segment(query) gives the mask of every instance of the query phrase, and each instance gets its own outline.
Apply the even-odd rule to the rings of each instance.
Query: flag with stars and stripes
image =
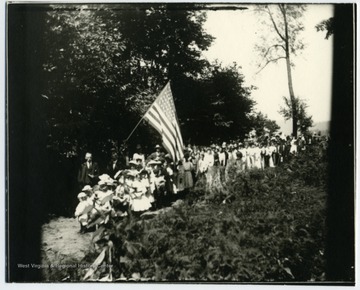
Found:
[[[170,155],[175,163],[183,158],[183,142],[177,118],[176,111],[171,90],[169,81],[157,98],[145,114],[144,117],[150,124],[152,126],[161,134],[163,146]]]

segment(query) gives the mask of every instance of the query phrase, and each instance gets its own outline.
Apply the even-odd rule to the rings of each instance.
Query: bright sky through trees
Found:
[[[267,115],[271,120],[284,120],[279,113],[279,109],[283,104],[282,96],[289,96],[288,90],[285,60],[281,60],[276,64],[270,64],[258,74],[259,53],[254,49],[256,41],[260,42],[260,36],[266,32],[259,18],[253,12],[253,6],[249,5],[247,10],[225,10],[209,11],[205,29],[216,38],[209,50],[203,54],[210,60],[217,59],[226,65],[236,62],[241,66],[247,85],[254,85],[259,88],[251,93],[257,104],[256,108]],[[306,30],[300,35],[306,47],[300,55],[292,58],[295,65],[293,69],[293,77],[295,94],[306,101],[309,106],[308,113],[313,116],[313,122],[330,121],[331,101],[332,59],[333,36],[325,41],[325,32],[317,32],[314,25],[333,16],[333,5],[322,5],[308,4],[303,21]]]

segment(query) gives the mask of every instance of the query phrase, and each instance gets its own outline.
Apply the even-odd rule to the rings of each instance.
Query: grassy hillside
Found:
[[[94,235],[94,242],[82,264],[92,264],[97,256],[99,267],[89,276],[89,280],[134,281],[216,281],[263,282],[325,281],[325,262],[324,253],[325,249],[326,185],[327,167],[326,156],[316,148],[294,158],[287,164],[279,168],[270,168],[264,171],[238,172],[236,168],[231,168],[226,182],[220,170],[216,171],[214,183],[210,191],[206,191],[205,180],[198,181],[195,189],[182,201],[178,201],[171,207],[148,219],[127,220],[119,221],[112,220],[106,228],[100,228]],[[71,281],[81,281],[87,272],[87,268],[80,268],[67,271]]]

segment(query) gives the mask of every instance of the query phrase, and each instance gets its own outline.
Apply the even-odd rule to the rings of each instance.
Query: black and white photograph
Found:
[[[156,3],[88,2],[27,2],[8,1],[5,5],[6,22],[5,167],[5,270],[7,283],[91,283],[151,284],[320,285],[355,286],[355,141],[356,3],[322,3],[160,2]]]

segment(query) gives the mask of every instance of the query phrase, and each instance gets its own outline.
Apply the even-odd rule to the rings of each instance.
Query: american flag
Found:
[[[164,148],[165,148],[175,162],[181,160],[183,157],[183,142],[177,118],[176,111],[171,90],[169,81],[157,98],[148,110],[144,116],[144,117],[161,135]]]

